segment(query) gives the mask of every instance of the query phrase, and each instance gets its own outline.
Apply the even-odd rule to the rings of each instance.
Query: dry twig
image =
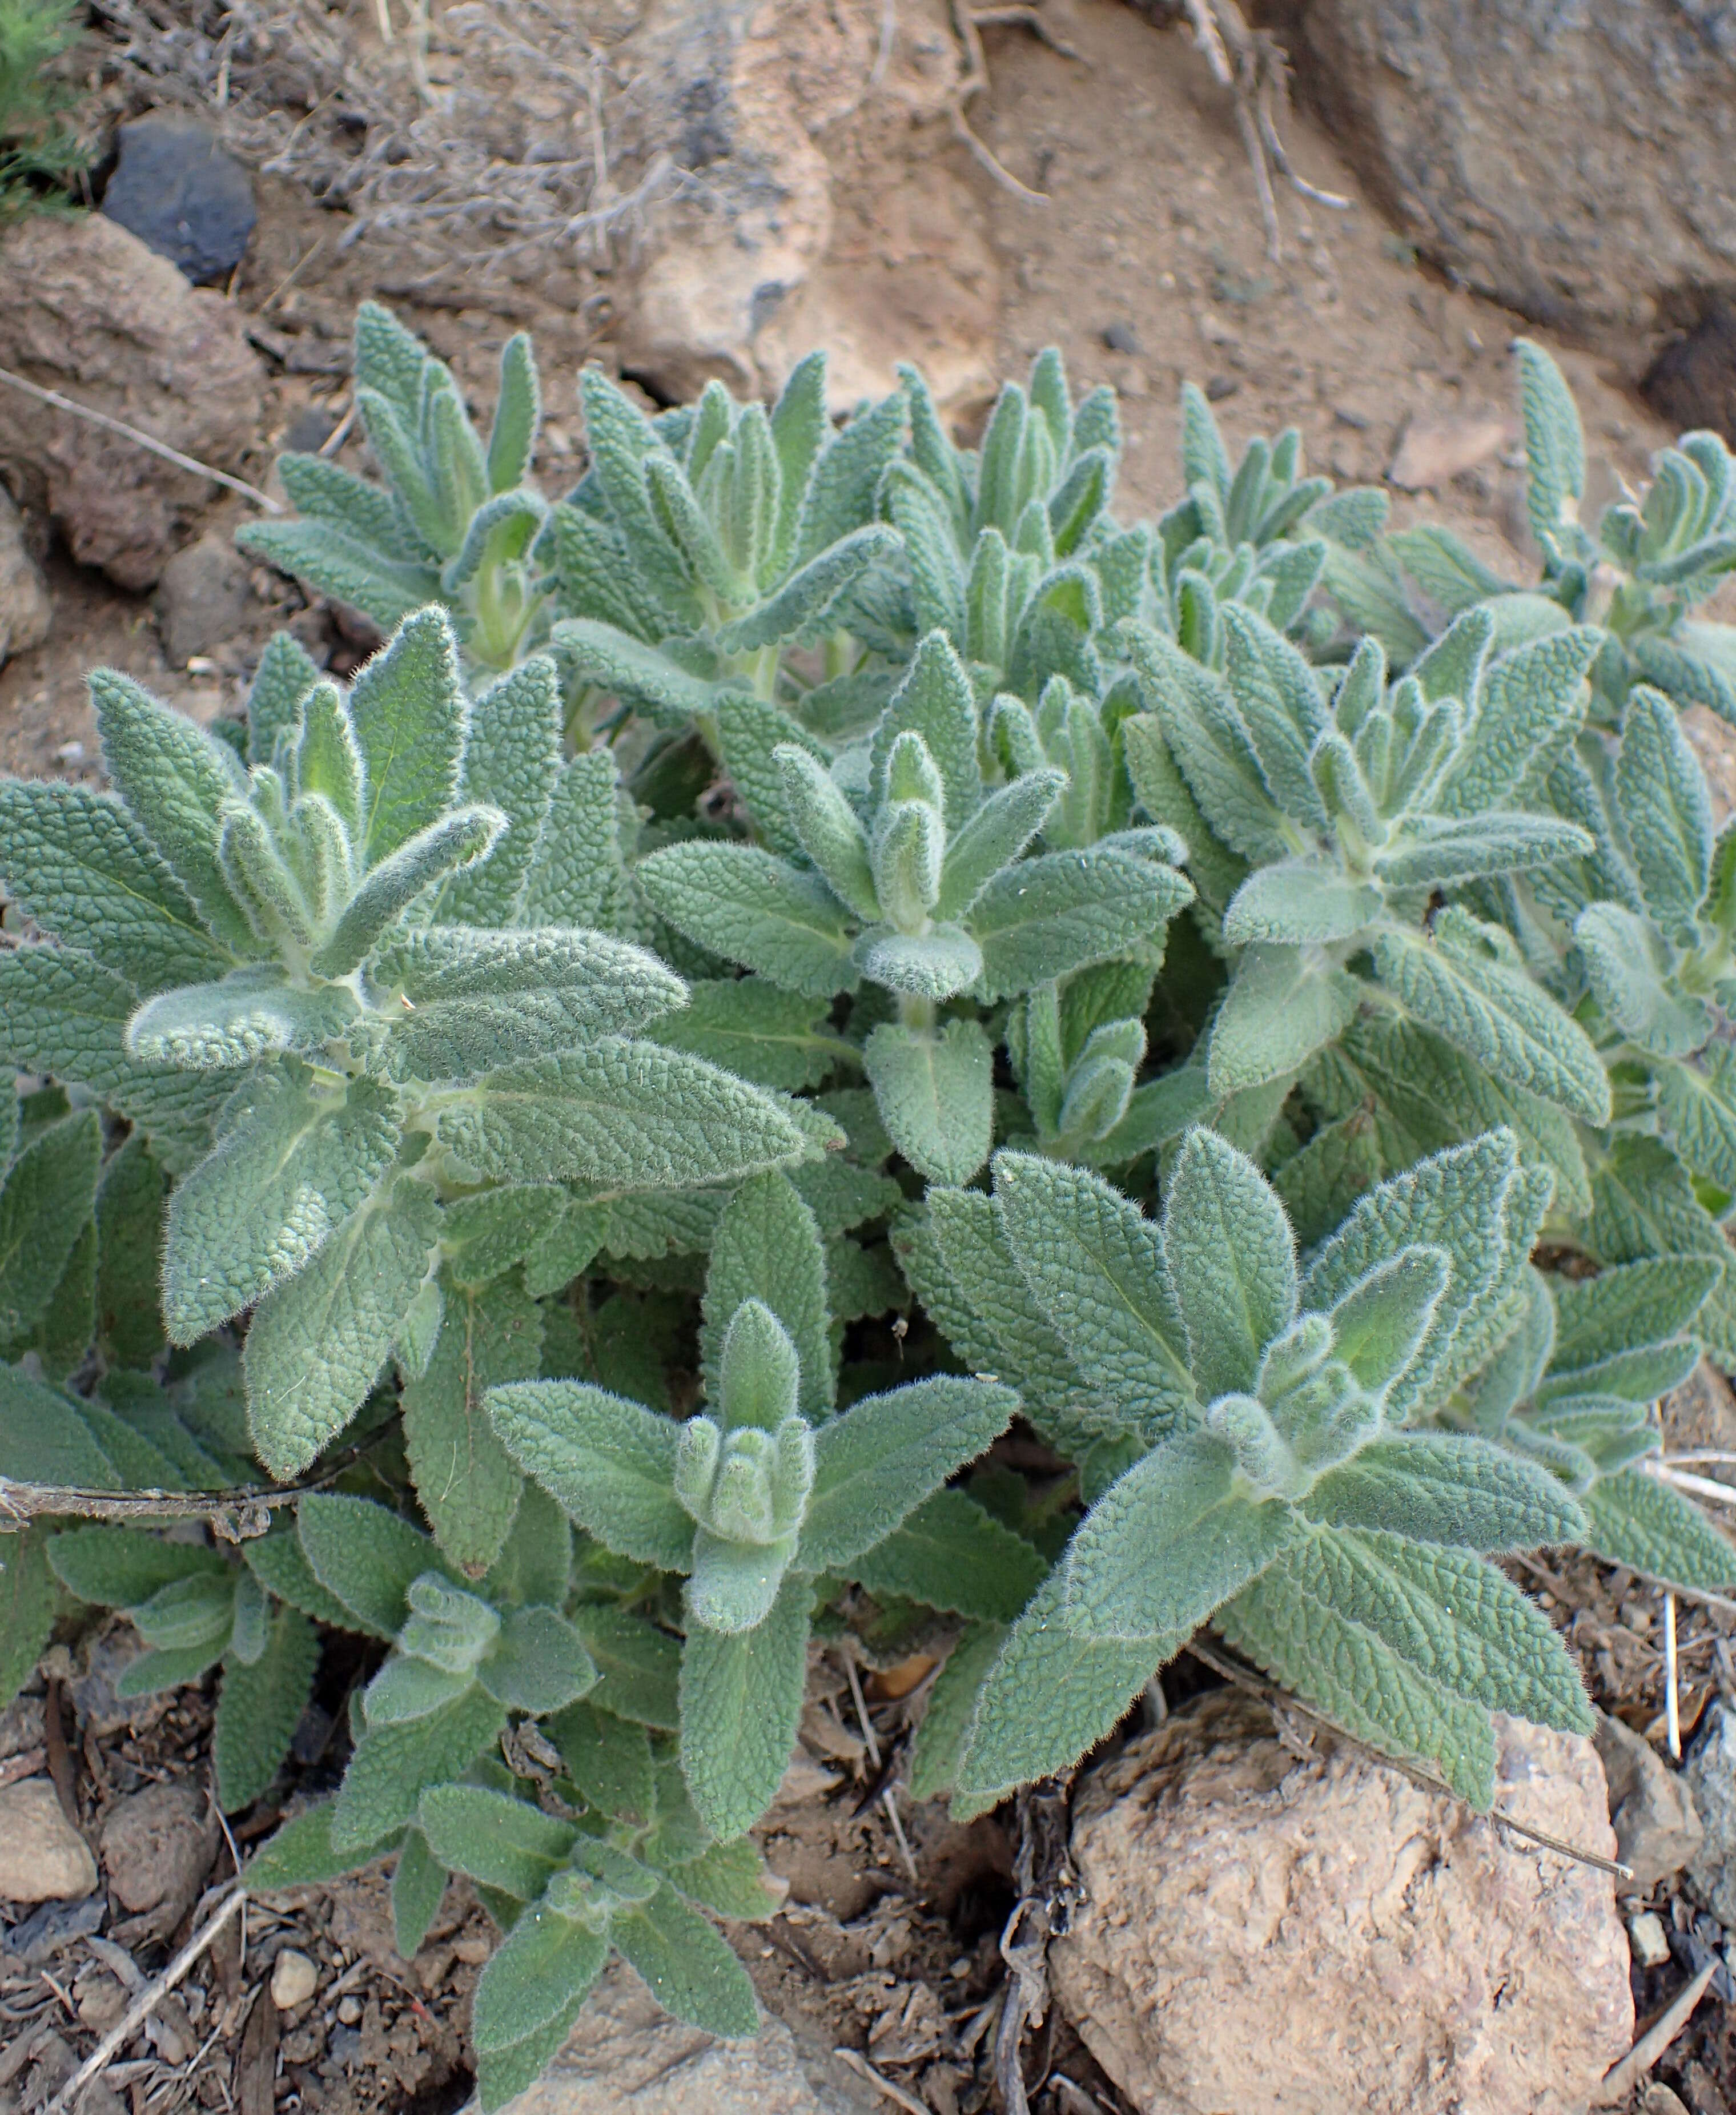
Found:
[[[1686,2025],[1720,1964],[1715,1956],[1704,1965],[1649,2030],[1605,2076],[1592,2097],[1592,2105],[1601,2107],[1623,2105],[1635,2085],[1666,2051]]]
[[[239,1544],[267,1533],[271,1511],[295,1503],[306,1490],[319,1489],[324,1480],[286,1488],[214,1493],[193,1493],[148,1491],[123,1494],[18,1482],[0,1475],[0,1533],[9,1532],[40,1517],[69,1516],[114,1521],[206,1520],[219,1539]]]
[[[1236,0],[1183,0],[1196,43],[1216,79],[1233,99],[1238,125],[1255,181],[1269,257],[1274,264],[1281,259],[1282,245],[1271,178],[1274,167],[1297,194],[1333,209],[1348,209],[1350,200],[1310,184],[1295,170],[1281,141],[1273,112],[1274,99],[1287,101],[1287,65],[1283,50],[1266,32],[1251,29]]]
[[[163,1998],[181,1981],[246,1901],[246,1892],[237,1884],[203,1926],[145,1991],[49,2103],[43,2115],[63,2115],[75,2105],[84,2088],[103,2069],[115,2053],[129,2040]]]
[[[856,2073],[871,2084],[886,2098],[907,2112],[907,2115],[934,2115],[929,2106],[886,2077],[871,2065],[857,2051],[842,2045],[834,2050],[834,2055]]]

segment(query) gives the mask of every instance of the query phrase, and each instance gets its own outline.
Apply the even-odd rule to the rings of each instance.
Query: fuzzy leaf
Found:
[[[594,1686],[597,1673],[577,1633],[553,1610],[540,1606],[513,1610],[504,1617],[496,1641],[477,1668],[477,1680],[489,1695],[509,1709],[535,1715],[557,1712]]]
[[[727,1636],[696,1626],[690,1631],[682,1661],[680,1689],[682,1770],[695,1809],[715,1839],[724,1842],[744,1833],[768,1807],[785,1772],[795,1741],[806,1671],[806,1649],[814,1589],[809,1579],[788,1576],[769,1616],[753,1630]]]
[[[350,693],[350,714],[366,771],[366,801],[360,850],[369,869],[443,816],[457,796],[465,727],[465,706],[459,681],[457,645],[445,611],[434,606],[405,619],[385,648],[359,672]]]
[[[1063,1621],[1082,1636],[1133,1643],[1190,1631],[1260,1573],[1303,1531],[1290,1506],[1277,1499],[1256,1501],[1238,1488],[1233,1453],[1214,1436],[1196,1433],[1166,1441],[1126,1471],[1091,1509],[1069,1544],[1064,1569]]]
[[[425,1275],[438,1230],[438,1209],[427,1184],[402,1178],[376,1191],[296,1276],[274,1287],[256,1307],[248,1332],[244,1360],[250,1427],[259,1459],[280,1479],[297,1475],[351,1420],[391,1353],[397,1332]]]
[[[163,1262],[163,1307],[172,1342],[186,1346],[295,1275],[369,1199],[397,1153],[402,1122],[395,1094],[366,1078],[351,1082],[345,1099],[337,1100],[298,1068],[265,1070],[246,1092],[247,1102],[212,1154],[174,1188],[170,1200]]]
[[[1584,1538],[1587,1546],[1606,1560],[1630,1566],[1649,1576],[1692,1590],[1727,1593],[1736,1582],[1736,1548],[1687,1498],[1639,1468],[1627,1468],[1599,1479],[1582,1500],[1588,1525]]]
[[[847,1053],[827,1025],[820,1002],[783,991],[765,979],[746,978],[698,982],[691,987],[688,1006],[659,1021],[648,1030],[653,1040],[702,1058],[756,1084],[792,1094],[813,1089]]]
[[[1224,938],[1238,947],[1253,942],[1294,945],[1348,939],[1378,915],[1382,901],[1379,889],[1348,877],[1334,864],[1322,860],[1293,859],[1258,869],[1240,887],[1224,914]]]
[[[570,1381],[516,1383],[489,1391],[487,1406],[498,1433],[520,1467],[542,1484],[574,1521],[620,1553],[665,1570],[685,1571],[691,1562],[693,1523],[674,1496],[673,1479],[679,1427],[673,1421],[588,1383]]]
[[[980,1689],[1006,1637],[1005,1626],[997,1622],[969,1624],[950,1651],[930,1694],[912,1749],[909,1784],[912,1797],[921,1801],[944,1795],[952,1788]]]
[[[1377,974],[1412,1015],[1512,1086],[1535,1093],[1594,1125],[1609,1121],[1610,1085],[1605,1068],[1582,1029],[1520,969],[1492,957],[1449,911],[1438,920],[1433,940],[1389,927],[1378,937],[1374,951]]]
[[[454,878],[442,895],[441,914],[448,920],[481,926],[505,926],[517,911],[562,768],[562,701],[553,663],[540,656],[517,668],[478,696],[470,706],[458,798],[493,806],[506,815],[508,825],[485,862]]]
[[[996,1156],[996,1198],[1007,1236],[1040,1312],[1063,1337],[1081,1372],[1093,1388],[1154,1429],[1189,1416],[1196,1405],[1184,1328],[1169,1281],[1160,1229],[1099,1178],[1058,1162],[1009,1152]]]
[[[653,1819],[654,1795],[650,1744],[646,1729],[582,1700],[570,1705],[549,1723],[549,1732],[558,1748],[567,1774],[592,1805],[613,1819],[645,1826]]]
[[[521,1916],[487,1965],[473,2002],[472,2040],[479,2058],[485,2059],[509,2050],[541,2030],[570,2020],[601,1972],[609,1952],[609,1941],[586,1926],[537,1902]],[[541,2051],[536,2069],[553,2053],[552,2048]]]
[[[445,1782],[429,1787],[420,1795],[416,1822],[431,1853],[442,1866],[521,1902],[536,1902],[553,1873],[566,1861],[578,1833],[569,1822],[544,1812],[526,1801],[482,1786]]]
[[[992,1048],[975,1020],[954,1019],[937,1033],[909,1030],[893,1023],[882,1023],[872,1031],[864,1048],[864,1062],[885,1129],[905,1158],[930,1181],[959,1184],[967,1181],[987,1157],[993,1136]]]
[[[13,1161],[0,1190],[0,1340],[23,1334],[41,1317],[55,1292],[78,1241],[93,1213],[102,1155],[102,1129],[98,1113],[90,1109],[55,1123],[31,1140]]]
[[[1444,1433],[1415,1432],[1385,1436],[1322,1476],[1302,1503],[1309,1517],[1330,1526],[1385,1531],[1421,1542],[1452,1544],[1490,1554],[1578,1540],[1586,1530],[1579,1506],[1557,1479],[1479,1438]]]
[[[1320,962],[1306,948],[1252,945],[1243,954],[1212,1027],[1207,1068],[1211,1094],[1219,1098],[1295,1073],[1353,1020],[1360,997],[1354,980],[1329,964]]]
[[[636,878],[654,906],[691,940],[756,971],[788,991],[824,998],[853,988],[857,978],[851,957],[852,935],[850,915],[824,883],[757,847],[700,841],[668,846],[640,863]]]
[[[1230,1644],[1333,1718],[1353,1736],[1388,1753],[1418,1758],[1436,1767],[1452,1788],[1480,1810],[1487,1810],[1494,1790],[1494,1737],[1487,1711],[1446,1689],[1433,1667],[1421,1666],[1338,1603],[1339,1580],[1320,1558],[1318,1543],[1312,1538],[1279,1561],[1217,1617],[1217,1626]]]
[[[404,1388],[402,1397],[404,1444],[417,1494],[441,1548],[467,1578],[480,1578],[501,1554],[518,1507],[521,1479],[497,1436],[485,1407],[485,1392],[496,1383],[533,1379],[538,1372],[542,1336],[542,1311],[512,1280],[503,1280],[481,1291],[456,1287],[448,1297],[439,1338],[425,1374]]]
[[[424,1572],[442,1569],[432,1540],[411,1524],[382,1507],[351,1497],[311,1493],[299,1501],[296,1525],[303,1553],[318,1583],[337,1599],[368,1635],[383,1637],[394,1636],[408,1617],[408,1587]]]
[[[866,1399],[818,1429],[815,1485],[801,1532],[796,1562],[811,1573],[838,1569],[879,1542],[958,1470],[985,1450],[1009,1423],[1018,1402],[1012,1389],[987,1382],[939,1376]]]
[[[762,1301],[787,1331],[800,1363],[797,1409],[811,1421],[826,1415],[835,1401],[835,1380],[830,1344],[824,1253],[814,1215],[784,1176],[774,1172],[751,1178],[737,1189],[716,1226],[707,1278],[700,1351],[705,1399],[714,1406],[721,1403],[723,1340],[738,1308],[749,1298]]]
[[[1063,1621],[1063,1587],[1059,1573],[1053,1575],[1007,1636],[981,1688],[954,1776],[955,1796],[980,1813],[1017,1786],[1068,1769],[1091,1746],[1110,1732],[1152,1674],[1185,1640],[1181,1636],[1133,1644],[1083,1639]]]
[[[1282,1206],[1251,1161],[1215,1134],[1198,1128],[1188,1134],[1170,1184],[1164,1221],[1164,1252],[1175,1301],[1185,1328],[1195,1382],[1201,1401],[1254,1388],[1264,1347],[1288,1327],[1297,1311],[1297,1280],[1293,1241]]]
[[[233,958],[204,929],[187,893],[121,802],[82,786],[10,781],[0,786],[0,866],[9,897],[44,931],[67,947],[83,948],[141,993],[220,976]]]
[[[358,1850],[399,1828],[415,1818],[420,1797],[429,1787],[455,1780],[495,1740],[506,1719],[506,1710],[484,1691],[473,1687],[452,1702],[411,1721],[370,1727],[356,1747],[335,1803],[329,1837],[334,1851]]]
[[[251,1666],[240,1663],[232,1654],[227,1663],[214,1729],[213,1755],[219,1803],[225,1813],[235,1813],[265,1793],[289,1751],[292,1738],[310,1699],[319,1654],[319,1636],[306,1617],[293,1608],[280,1608],[272,1620],[263,1654]]]
[[[1155,938],[1192,896],[1192,886],[1174,869],[1113,847],[1098,846],[1087,852],[1054,852],[1005,867],[976,897],[970,914],[970,928],[982,952],[984,989],[990,998],[1014,993],[1123,952],[1137,943]]]
[[[1621,746],[1615,771],[1616,795],[1648,912],[1666,934],[1691,933],[1710,879],[1714,828],[1705,773],[1683,733],[1675,705],[1660,693],[1640,685],[1630,693],[1624,709]]]
[[[752,2037],[761,2025],[753,1987],[736,1955],[708,1920],[683,1902],[667,1884],[647,1903],[613,1920],[610,1940],[639,1975],[664,2011],[712,2035],[737,2039]]]
[[[620,1718],[666,1732],[675,1732],[679,1723],[677,1691],[680,1663],[679,1642],[643,1617],[613,1607],[580,1605],[571,1616],[599,1670],[599,1679],[588,1700],[594,1706]]]
[[[406,1833],[394,1868],[391,1892],[394,1948],[402,1960],[414,1960],[444,1900],[448,1870],[432,1856],[421,1831],[413,1828]]]
[[[1036,1549],[961,1491],[946,1489],[937,1491],[874,1548],[852,1560],[850,1568],[855,1581],[878,1597],[893,1596],[971,1618],[1006,1622],[1015,1619],[1047,1576],[1048,1565]]]
[[[439,1135],[447,1149],[483,1175],[512,1179],[533,1171],[544,1179],[568,1179],[626,1188],[693,1186],[726,1180],[801,1156],[806,1142],[788,1116],[767,1096],[699,1059],[653,1044],[604,1038],[566,1054],[494,1076],[448,1099],[439,1111]]]

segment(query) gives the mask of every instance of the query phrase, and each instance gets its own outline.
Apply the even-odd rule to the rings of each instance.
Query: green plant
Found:
[[[1736,629],[1692,616],[1736,565],[1736,466],[1721,436],[1694,431],[1658,454],[1650,488],[1606,506],[1594,530],[1579,519],[1586,485],[1587,451],[1576,405],[1559,369],[1541,346],[1519,342],[1529,521],[1541,559],[1541,577],[1534,586],[1513,585],[1490,570],[1450,531],[1427,523],[1394,534],[1370,555],[1360,579],[1372,590],[1388,645],[1409,655],[1443,622],[1469,606],[1486,606],[1504,643],[1559,631],[1573,624],[1595,627],[1600,649],[1593,665],[1592,717],[1599,723],[1618,727],[1635,682],[1655,684],[1682,704],[1702,703],[1727,718],[1736,718]]]
[[[1074,1762],[1201,1624],[1363,1739],[1489,1802],[1494,1708],[1582,1726],[1587,1702],[1549,1623],[1489,1557],[1571,1542],[1688,1591],[1736,1584],[1736,1552],[1683,1494],[1655,1406],[1706,1347],[1735,1359],[1736,1090],[1725,1078],[1732,864],[1657,655],[1722,561],[1718,460],[1692,436],[1648,496],[1588,559],[1570,517],[1576,432],[1550,371],[1526,356],[1545,593],[1421,594],[1419,530],[1387,536],[1384,499],[1306,475],[1295,434],[1230,456],[1202,397],[1183,397],[1183,499],[1156,524],[1115,520],[1116,413],[1044,354],[968,449],[948,434],[921,375],[835,429],[815,358],[768,411],[723,392],[652,419],[595,372],[582,381],[591,466],[551,506],[528,483],[539,389],[515,341],[485,447],[440,363],[373,307],[358,321],[357,383],[383,486],[290,458],[301,520],[247,531],[249,545],[393,631],[347,690],[274,640],[240,721],[204,734],[112,675],[94,684],[113,791],[0,786],[0,1055],[33,1076],[0,1108],[0,1475],[35,1491],[4,1572],[9,1686],[75,1596],[127,1609],[150,1646],[135,1681],[221,1668],[219,1796],[243,1802],[278,1769],[321,1623],[361,1640],[343,1782],[256,1854],[252,1885],[311,1881],[391,1854],[400,1951],[414,1952],[451,1870],[468,1874],[503,1934],[475,2003],[483,2104],[517,2091],[558,2045],[613,1948],[680,2016],[722,2035],[752,2030],[751,1992],[703,1912],[763,1916],[777,1901],[747,1838],[788,1762],[810,1653],[944,1656],[909,1756],[912,1790],[973,1810]],[[227,1550],[53,1520],[126,1492],[246,1526],[254,1467],[306,1480],[274,1531]]]
[[[66,784],[0,786],[10,892],[44,935],[0,957],[0,1039],[13,1062],[86,1083],[140,1126],[177,1168],[163,1254],[163,1305],[170,1340],[186,1346],[250,1308],[244,1360],[252,1447],[275,1475],[299,1474],[345,1429],[390,1356],[402,1363],[411,1470],[465,1564],[486,1570],[510,1522],[518,1482],[479,1415],[482,1379],[534,1369],[540,1318],[531,1298],[503,1276],[521,1263],[566,1282],[574,1182],[588,1195],[707,1184],[804,1154],[811,1138],[783,1106],[698,1058],[636,1036],[686,998],[682,981],[641,949],[560,920],[567,847],[544,833],[548,816],[599,801],[612,828],[615,794],[607,778],[562,762],[553,670],[534,659],[469,703],[444,617],[433,610],[408,620],[346,695],[281,638],[253,686],[242,757],[118,676],[94,682],[99,732],[118,799]]]
[[[1428,1432],[1455,1386],[1507,1332],[1550,1180],[1523,1171],[1512,1135],[1496,1132],[1372,1191],[1302,1271],[1280,1201],[1246,1155],[1200,1128],[1178,1154],[1160,1227],[1095,1176],[1031,1155],[999,1155],[993,1194],[934,1191],[928,1199],[934,1306],[964,1315],[955,1343],[1003,1369],[1025,1331],[1046,1333],[1046,1379],[1095,1437],[1083,1461],[1086,1491],[1099,1493],[1056,1567],[998,1649],[961,1734],[953,1779],[967,1802],[990,1805],[1013,1785],[1065,1767],[1112,1727],[1143,1683],[1207,1620],[1283,1681],[1366,1740],[1432,1762],[1462,1795],[1486,1806],[1494,1783],[1490,1706],[1582,1730],[1590,1722],[1576,1672],[1545,1621],[1477,1554],[1579,1537],[1584,1524],[1565,1487],[1480,1438]]]
[[[0,0],[0,222],[63,193],[67,183],[87,165],[89,156],[63,120],[71,97],[48,69],[77,43],[83,31],[74,0]]]

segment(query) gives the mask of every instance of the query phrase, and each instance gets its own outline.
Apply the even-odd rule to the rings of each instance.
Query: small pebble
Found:
[[[1654,1912],[1646,1911],[1633,1916],[1628,1923],[1633,1962],[1644,1969],[1659,1966],[1670,1958],[1670,1948],[1662,1921]]]
[[[339,2023],[345,2026],[355,2026],[362,2016],[362,2006],[360,2000],[352,1994],[347,1994],[340,2001],[337,2009],[337,2015]]]
[[[54,753],[57,761],[69,766],[82,764],[85,759],[85,750],[84,742],[77,741],[70,741],[60,746]]]
[[[1141,341],[1137,332],[1130,323],[1118,321],[1108,325],[1101,333],[1104,344],[1110,351],[1131,356],[1137,355],[1141,350]]]
[[[1220,374],[1210,376],[1205,386],[1205,392],[1209,401],[1214,402],[1222,401],[1238,392],[1241,384],[1234,378]]]
[[[315,1963],[305,1954],[294,1949],[285,1949],[278,1954],[271,1977],[270,1993],[273,2003],[281,2012],[288,2011],[311,1998],[317,1986],[318,1974]]]

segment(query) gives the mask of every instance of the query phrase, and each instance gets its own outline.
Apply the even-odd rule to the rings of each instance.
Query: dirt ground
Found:
[[[1233,113],[1187,36],[1115,0],[1046,0],[1041,16],[1064,53],[1017,24],[983,31],[990,87],[968,105],[971,125],[1024,197],[955,138],[926,83],[960,61],[944,10],[889,0],[834,0],[829,12],[856,82],[826,76],[831,233],[786,339],[824,327],[867,384],[910,356],[930,367],[965,433],[987,411],[994,379],[1058,342],[1077,387],[1109,380],[1121,392],[1127,442],[1118,512],[1153,512],[1178,497],[1178,390],[1185,378],[1205,385],[1231,442],[1299,425],[1310,461],[1344,483],[1389,481],[1397,515],[1444,516],[1513,578],[1527,568],[1508,315],[1431,278],[1359,193],[1331,140],[1299,111],[1284,127],[1302,174],[1350,202],[1338,212],[1279,190],[1283,259],[1270,259]],[[939,1809],[900,1810],[916,1870],[905,1861],[843,1675],[825,1663],[804,1727],[803,1761],[760,1834],[790,1897],[777,1920],[737,1934],[765,1999],[813,2047],[849,2046],[935,2115],[990,2106],[980,2066],[1002,1975],[997,1940],[1014,1899],[1008,1817],[956,1828]],[[452,2115],[471,2090],[462,2032],[488,1926],[456,1888],[415,1963],[397,1959],[379,1874],[261,1907],[180,1989],[178,2011],[132,2039],[85,2105],[89,2114],[167,2115],[192,2104],[229,2115]],[[381,237],[342,247],[347,223],[290,175],[259,175],[258,229],[228,295],[242,308],[271,374],[252,478],[285,443],[318,446],[348,407],[347,339],[356,301],[380,293],[448,359],[485,411],[502,338],[529,328],[543,361],[548,415],[535,475],[558,491],[582,467],[575,378],[584,360],[631,369],[632,257],[603,248],[491,286],[435,274]],[[39,2112],[284,1807],[336,1781],[330,1732],[356,1668],[332,1665],[289,1777],[211,1851],[177,1920],[0,1935],[0,2115]],[[356,648],[289,585],[259,571],[253,613],[232,640],[191,668],[168,664],[152,597],[129,595],[48,551],[57,621],[48,643],[0,668],[0,771],[94,776],[98,762],[83,674],[108,662],[207,719],[231,703],[267,633],[286,622],[342,657]],[[0,1783],[46,1768],[94,1847],[116,1801],[149,1782],[207,1782],[209,1705],[195,1694],[118,1716],[99,1686],[112,1632],[74,1637],[0,1727]],[[1631,1577],[1583,1563],[1536,1576],[1602,1704],[1655,1737],[1661,1702],[1660,1612]],[[1669,438],[1615,365],[1552,343],[1578,393],[1599,498]],[[1708,2006],[1658,2071],[1700,2115],[1736,2108],[1736,2068],[1720,2007]],[[1026,2056],[1038,2115],[1126,2108],[1054,2018]],[[1683,1617],[1685,1731],[1718,1689],[1736,1701],[1728,1616],[1698,1608]],[[146,106],[152,91],[119,32],[95,48],[91,77],[108,117]],[[326,19],[357,67],[397,82],[403,54],[380,46],[373,7],[355,0]],[[266,1988],[277,1952],[290,1946],[317,1964],[315,1998],[280,2014]],[[870,1711],[884,1756],[897,1755],[919,1695],[872,1697]],[[627,7],[576,9],[605,56],[633,25]],[[1635,1979],[1642,2025],[1683,1980],[1674,1963]],[[434,8],[427,67],[439,85],[460,47]],[[1185,1658],[1166,1679],[1172,1702],[1210,1677]],[[159,0],[142,20],[169,34],[192,7]],[[227,534],[250,510],[226,498],[203,525]],[[783,84],[798,111],[808,90],[793,70]]]

